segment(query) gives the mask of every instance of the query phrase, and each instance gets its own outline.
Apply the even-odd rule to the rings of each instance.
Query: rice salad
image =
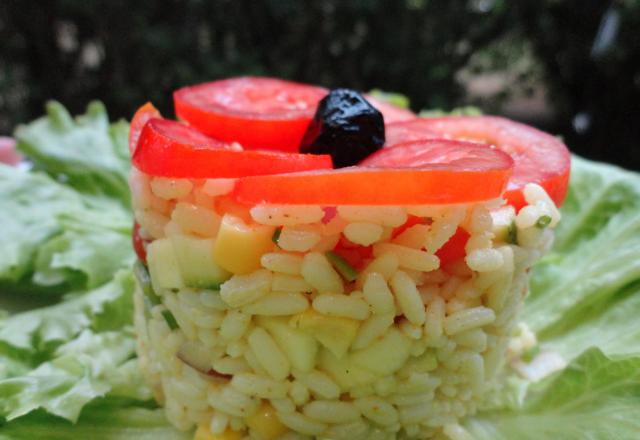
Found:
[[[529,268],[550,248],[560,213],[541,185],[529,184],[523,190],[526,205],[517,211],[500,198],[465,204],[393,206],[243,205],[233,199],[234,179],[197,179],[154,177],[134,168],[130,180],[139,235],[146,243],[147,268],[138,262],[136,268],[139,284],[135,297],[135,322],[141,368],[172,424],[183,430],[196,429],[195,439],[430,439],[468,440],[470,436],[458,421],[475,412],[482,396],[495,387],[527,290]],[[461,229],[468,235],[463,258],[443,267],[437,253]],[[369,250],[356,269],[335,251],[345,241]]]

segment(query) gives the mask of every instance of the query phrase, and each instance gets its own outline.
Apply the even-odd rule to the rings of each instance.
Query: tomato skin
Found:
[[[446,140],[412,141],[392,148],[379,150],[356,167],[348,167],[337,170],[247,177],[239,179],[234,190],[235,197],[240,201],[248,204],[265,202],[286,204],[353,205],[393,205],[461,203],[491,199],[500,196],[511,174],[513,160],[505,153],[474,143]]]
[[[212,178],[216,177],[231,178],[256,175],[332,168],[331,159],[329,155],[309,155],[251,150],[245,152],[233,145],[222,143],[203,134],[191,127],[174,121],[152,118],[143,127],[138,144],[132,159],[134,165],[140,170],[150,175],[177,178]]]
[[[136,111],[131,121],[129,135],[129,150],[132,157],[138,144],[141,132],[145,124],[152,118],[161,118],[160,112],[155,108],[151,102],[147,102]]]
[[[132,233],[132,242],[133,248],[139,260],[146,264],[146,244],[145,240],[141,237],[139,233],[140,225],[136,222],[134,222]]]
[[[291,152],[297,152],[303,136],[315,112],[318,103],[327,93],[326,89],[319,87],[266,77],[238,77],[181,88],[174,92],[174,103],[177,116],[187,121],[205,134],[225,142],[237,142],[247,149],[264,149]]]
[[[438,136],[448,138],[461,139],[489,144],[513,156],[515,163],[513,176],[510,180],[504,196],[511,205],[518,209],[526,204],[522,190],[527,183],[537,183],[545,189],[556,205],[560,206],[566,197],[570,171],[570,153],[566,146],[554,136],[531,127],[505,118],[492,116],[451,116],[449,117],[423,118],[406,123],[399,123],[394,130],[403,125],[410,128],[412,136],[419,135],[420,130],[424,130],[426,137],[432,137],[429,132],[433,132]]]

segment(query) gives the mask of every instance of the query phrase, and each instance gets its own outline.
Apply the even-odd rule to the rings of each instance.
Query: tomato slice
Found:
[[[129,150],[131,155],[133,156],[140,137],[140,134],[145,124],[152,118],[161,118],[160,112],[155,108],[151,102],[147,102],[137,110],[133,117],[130,125],[129,138]]]
[[[140,170],[150,175],[179,178],[203,178],[224,177],[228,178],[333,168],[330,155],[311,155],[262,151],[244,151],[236,145],[227,144],[207,136],[192,127],[170,120],[152,118],[144,126],[141,132],[139,141],[132,158],[134,165]]]
[[[204,133],[226,142],[237,142],[247,149],[264,149],[297,152],[302,138],[315,112],[318,103],[328,92],[324,88],[266,77],[238,77],[181,88],[173,93],[176,114]]]
[[[500,117],[486,116],[458,116],[454,117],[423,118],[413,121],[395,124],[392,129],[398,134],[403,130],[407,131],[409,139],[414,139],[424,129],[424,138],[432,137],[433,131],[438,136],[487,143],[511,155],[515,163],[513,175],[509,182],[504,196],[510,204],[518,209],[526,204],[521,190],[528,183],[536,183],[542,186],[559,207],[564,201],[568,187],[570,168],[570,154],[566,146],[555,137],[529,126]],[[387,130],[387,140],[389,135]]]
[[[459,203],[491,199],[500,196],[511,174],[513,161],[506,153],[475,143],[446,140],[428,140],[400,144],[395,147],[379,150],[357,166],[335,170],[240,178],[235,187],[235,197],[243,203],[262,203],[340,205],[394,205]]]
[[[425,123],[425,118],[417,118],[407,121],[398,121],[390,123],[385,123],[385,142],[384,147],[387,148],[398,144],[411,141],[438,138],[443,137],[434,131],[429,129]]]
[[[365,95],[365,99],[382,113],[385,124],[411,120],[417,118],[417,115],[410,110],[395,105],[369,95]]]

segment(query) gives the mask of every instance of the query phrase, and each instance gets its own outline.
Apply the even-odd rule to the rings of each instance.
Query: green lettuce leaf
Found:
[[[85,114],[73,119],[66,109],[58,102],[53,101],[46,104],[46,116],[17,128],[14,135],[17,141],[17,148],[33,162],[36,169],[40,169],[69,185],[79,192],[109,196],[121,201],[127,207],[130,199],[127,178],[129,166],[128,137],[128,125],[124,120],[110,125],[105,106],[100,102],[90,103]]]
[[[51,353],[59,346],[74,339],[82,332],[87,329],[97,332],[122,329],[132,323],[133,304],[132,297],[135,283],[131,272],[119,272],[110,283],[87,293],[69,294],[65,301],[51,306],[16,314],[0,321],[0,353],[10,354],[17,351],[26,356],[36,359]]]
[[[109,399],[96,402],[88,406],[75,424],[63,419],[47,414],[42,411],[37,411],[8,423],[4,426],[0,426],[0,440],[24,440],[28,439],[51,440],[85,439],[102,440],[190,440],[194,437],[192,433],[181,432],[172,427],[166,419],[163,410],[132,406],[127,402]]]
[[[105,198],[80,194],[69,187],[53,180],[45,175],[0,165],[0,223],[4,227],[0,239],[0,289],[5,290],[29,290],[30,286],[63,287],[57,290],[95,287],[109,280],[118,269],[130,266],[134,256],[130,244],[131,213],[119,203]]]
[[[135,357],[135,338],[132,328],[132,299],[134,282],[130,272],[120,272],[112,282],[91,292],[81,295],[76,294],[59,304],[15,315],[5,319],[0,326],[0,354],[13,362],[13,368],[7,368],[4,379],[0,380],[0,415],[7,420],[15,419],[40,408],[54,415],[75,421],[86,404],[108,394],[143,401],[151,399],[151,392],[144,384]]]
[[[558,230],[554,250],[536,268],[531,285],[531,293],[522,316],[543,342],[567,333],[579,326],[583,328],[620,299],[619,291],[640,280],[640,175],[625,171],[613,166],[598,164],[574,157],[572,171],[570,190],[562,211],[563,217]],[[634,321],[626,323],[634,328]]]
[[[620,358],[609,358],[596,348],[585,352],[571,363],[559,374],[529,388],[522,407],[483,413],[467,421],[466,426],[476,440],[525,440],[558,439],[567,440],[602,439],[630,440],[637,439],[640,432],[640,356]]]

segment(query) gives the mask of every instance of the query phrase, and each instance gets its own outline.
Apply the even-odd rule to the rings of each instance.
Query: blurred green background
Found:
[[[104,100],[112,117],[130,117],[139,105],[150,99],[166,114],[171,114],[171,91],[179,86],[238,74],[262,74],[321,84],[330,87],[343,86],[366,90],[377,88],[409,95],[413,109],[438,108],[446,110],[463,105],[475,104],[487,112],[507,115],[563,136],[573,152],[640,171],[640,0],[597,1],[593,0],[329,0],[325,1],[265,0],[169,0],[165,1],[81,0],[1,0],[0,5],[0,134],[9,134],[15,125],[41,115],[44,101],[54,98],[79,113],[91,99]]]

